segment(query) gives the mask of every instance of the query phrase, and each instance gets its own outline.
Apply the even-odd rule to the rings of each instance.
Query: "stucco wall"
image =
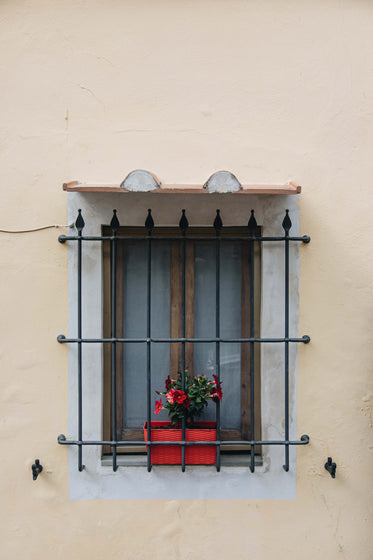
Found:
[[[373,43],[373,3],[367,0],[317,1],[240,1],[75,1],[3,1],[0,6],[0,47],[1,86],[0,163],[1,185],[0,229],[22,229],[66,222],[67,200],[60,186],[64,180],[120,182],[129,171],[140,167],[154,171],[164,183],[203,183],[215,169],[231,169],[243,183],[277,183],[293,179],[304,187],[299,199],[301,232],[311,235],[312,242],[300,255],[300,334],[311,334],[312,343],[298,349],[298,434],[309,433],[311,444],[297,451],[297,498],[289,501],[222,500],[148,501],[125,500],[69,501],[67,450],[57,445],[55,437],[67,427],[68,349],[56,343],[56,335],[68,329],[67,248],[58,243],[56,229],[20,234],[1,233],[1,447],[1,559],[154,558],[269,559],[273,557],[368,560],[372,549],[370,504],[372,440],[372,239]],[[37,456],[45,467],[37,482],[32,481],[30,467]],[[339,464],[335,481],[323,468],[329,454]]]

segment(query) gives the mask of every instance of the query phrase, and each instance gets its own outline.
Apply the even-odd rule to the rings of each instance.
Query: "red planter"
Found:
[[[207,465],[216,463],[216,446],[212,445],[196,445],[194,446],[186,446],[185,451],[185,463],[190,465],[203,464]],[[181,464],[181,460],[182,450],[181,446],[165,445],[152,446],[151,453],[151,460],[152,464]],[[195,428],[187,428],[185,431],[185,441],[216,441],[216,422],[210,421],[200,421],[194,423]],[[171,428],[171,421],[151,421],[151,441],[181,441],[182,437],[182,432],[181,428]],[[145,421],[144,428],[144,440],[147,441],[147,424]]]

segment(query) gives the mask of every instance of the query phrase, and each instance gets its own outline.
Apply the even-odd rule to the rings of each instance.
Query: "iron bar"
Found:
[[[293,343],[302,343],[306,344],[310,342],[310,338],[307,334],[300,338],[250,338],[227,338],[223,337],[201,338],[155,338],[151,337],[141,338],[80,338],[67,338],[63,335],[59,335],[57,339],[59,343],[110,343],[114,341],[121,343],[183,343],[187,342],[194,343],[213,343],[217,342],[224,343],[276,343],[282,343],[286,342]]]
[[[305,236],[291,237],[278,236],[266,237],[253,237],[255,238],[247,237],[221,237],[221,242],[240,241],[258,241],[262,242],[279,241],[296,241],[306,243],[306,244],[310,242],[310,236],[304,235]],[[114,238],[111,236],[83,236],[82,241],[109,241]],[[153,237],[153,241],[173,241],[182,240],[182,237],[178,236],[159,236]],[[186,238],[187,241],[202,241],[207,242],[216,241],[216,237],[212,236],[206,237],[194,237]],[[78,236],[68,236],[62,235],[58,238],[60,243],[64,243],[68,241],[80,240]],[[124,239],[127,241],[143,241],[147,239],[147,237],[137,237],[129,236],[124,237],[118,236],[118,239]]]
[[[254,239],[257,226],[256,220],[254,216],[254,210],[251,210],[251,216],[248,223],[248,227],[251,235],[250,250],[250,337],[254,339],[254,306],[255,302],[254,295]],[[254,376],[255,372],[254,365],[254,359],[255,343],[250,341],[250,424],[251,440],[255,440],[255,401],[254,397],[255,389],[255,380]],[[251,452],[250,469],[253,474],[255,470],[255,447],[251,446]]]
[[[113,217],[110,225],[113,232],[113,237],[111,241],[111,334],[112,338],[116,339],[117,305],[117,288],[116,284],[117,270],[117,239],[116,234],[119,227],[119,222],[116,214],[116,210],[113,210]],[[112,412],[112,436],[113,440],[117,439],[117,358],[116,353],[117,345],[114,339],[111,344],[111,367],[112,401],[111,414]],[[116,446],[113,446],[112,468],[115,473],[117,470],[117,451]]]
[[[218,440],[214,441],[184,441],[154,441],[134,440],[136,441],[124,440],[113,441],[107,440],[103,441],[99,440],[67,440],[65,436],[63,435],[58,436],[57,440],[60,445],[71,445],[84,446],[82,445],[95,446],[133,446],[137,447],[144,446],[174,445],[177,446],[209,445],[222,446],[228,446],[235,445],[246,446],[281,445],[287,445],[291,446],[306,445],[309,443],[309,436],[305,434],[298,440],[289,441],[283,440],[260,440],[256,441],[250,440],[244,440],[240,441],[236,440],[222,441]]]
[[[81,208],[78,211],[78,216],[75,224],[78,231],[78,295],[77,293],[78,300],[78,310],[77,308],[78,316],[77,318],[78,322],[78,339],[82,340],[82,231],[85,224],[81,212]],[[78,439],[82,440],[83,425],[82,410],[83,405],[82,404],[82,342],[78,342],[78,347]],[[78,448],[78,468],[80,472],[85,468],[82,461],[82,448],[81,444]]]
[[[286,238],[285,245],[285,308],[284,312],[285,324],[285,338],[289,338],[289,242]],[[289,440],[289,343],[285,341],[285,393],[285,440]],[[285,231],[285,237],[289,237],[289,232],[292,225],[289,215],[289,210],[287,209],[282,225]],[[282,466],[287,473],[289,470],[289,446],[285,443],[285,464]]]
[[[148,215],[145,222],[145,226],[147,229],[148,234],[147,239],[147,416],[148,438],[151,441],[151,339],[150,341],[151,333],[151,239],[152,230],[154,227],[154,222],[151,213],[151,209],[148,209]],[[149,445],[147,449],[147,469],[149,473],[152,470],[151,455],[151,445]]]
[[[179,224],[182,234],[182,299],[181,322],[182,338],[185,338],[185,326],[186,328],[185,313],[186,302],[185,299],[185,277],[186,269],[185,271],[186,261],[186,231],[189,225],[185,213],[185,209],[183,209],[181,218]],[[182,455],[181,464],[182,472],[185,472],[185,441],[186,433],[185,416],[182,419],[182,449],[181,447]],[[182,386],[182,390],[185,391],[185,341],[182,341],[181,364]]]
[[[220,215],[220,210],[216,209],[216,216],[213,224],[216,232],[216,289],[215,287],[216,295],[216,337],[217,339],[215,344],[216,358],[216,374],[219,384],[220,382],[220,306],[220,235],[223,224]],[[220,402],[218,398],[216,405],[216,428],[217,440],[220,433]],[[220,453],[220,446],[218,445],[216,449],[216,469],[219,473],[221,460]]]

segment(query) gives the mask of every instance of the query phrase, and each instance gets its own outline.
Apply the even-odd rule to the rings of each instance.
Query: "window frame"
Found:
[[[155,227],[152,231],[152,239],[170,237],[171,252],[170,259],[170,338],[181,338],[181,300],[182,276],[180,227]],[[194,338],[194,253],[196,244],[203,243],[202,238],[211,243],[213,250],[216,233],[212,226],[187,228],[185,289],[186,305],[186,338]],[[221,428],[221,441],[250,440],[251,421],[250,408],[250,345],[241,342],[241,429],[237,430]],[[117,306],[116,319],[116,333],[119,338],[123,338],[123,251],[119,249],[126,238],[137,239],[145,243],[146,231],[145,226],[139,227],[121,226],[116,233],[118,246],[116,254],[116,302]],[[237,244],[241,247],[241,338],[250,337],[250,252],[249,243],[245,240],[229,242]],[[123,344],[117,344],[116,351],[117,384],[116,389],[117,401],[116,405],[117,429],[117,440],[140,440],[143,436],[142,426],[137,429],[126,429],[123,422]],[[112,354],[108,344],[104,346],[103,439],[107,440],[111,439],[112,429],[112,403],[111,372]],[[104,338],[109,338],[111,330],[111,260],[110,241],[103,241],[103,284],[104,318],[103,332]],[[255,439],[261,440],[260,362],[260,346],[255,344],[254,349]],[[255,292],[254,299],[255,337],[260,337],[260,285],[261,271],[260,262],[261,244],[254,243],[254,256]],[[221,240],[231,237],[248,238],[248,226],[224,226],[220,233]],[[181,370],[181,343],[170,344],[170,374]],[[143,448],[117,447],[117,453],[127,455],[145,453],[145,443]],[[192,371],[194,343],[186,343],[186,367]],[[238,444],[222,447],[221,452],[244,451],[247,459],[247,447]],[[111,226],[102,226],[102,235],[109,238],[112,234]],[[112,449],[108,446],[103,446],[103,455],[112,455]],[[258,226],[254,234],[260,238],[262,228]],[[255,455],[259,456],[261,452],[260,446],[255,446]]]

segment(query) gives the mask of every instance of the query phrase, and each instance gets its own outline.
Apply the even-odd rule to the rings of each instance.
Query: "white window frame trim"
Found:
[[[263,465],[257,466],[253,474],[247,466],[222,466],[219,473],[214,466],[186,466],[186,472],[182,473],[180,467],[154,466],[150,474],[145,467],[128,466],[120,467],[116,473],[101,461],[102,446],[83,446],[84,471],[77,470],[77,446],[68,446],[70,499],[296,499],[296,446],[290,446],[290,472],[284,472],[284,446],[263,446]],[[101,235],[101,226],[109,223],[115,207],[121,225],[143,226],[149,207],[157,226],[175,226],[182,208],[186,208],[190,226],[211,226],[215,216],[216,208],[220,208],[224,226],[247,225],[251,208],[255,208],[255,217],[264,237],[283,235],[281,224],[287,207],[292,221],[291,236],[299,236],[299,212],[296,197],[289,195],[236,195],[226,194],[196,195],[170,194],[166,197],[148,193],[78,193],[68,193],[68,222],[74,222],[80,207],[85,221],[84,235]],[[284,439],[284,344],[261,344],[261,384],[262,440]],[[284,336],[284,252],[283,243],[262,243],[261,316],[261,337],[280,337]],[[102,344],[90,344],[83,347],[83,439],[102,440],[103,366]],[[101,337],[103,330],[102,248],[100,242],[84,243],[82,276],[83,294],[83,333],[85,337]],[[299,243],[290,243],[290,336],[298,337],[299,293]],[[69,407],[67,439],[77,439],[77,345],[70,344],[69,349]],[[68,255],[69,279],[69,337],[77,336],[77,251],[74,243],[69,243]],[[290,440],[296,439],[296,389],[298,344],[289,344],[289,366]]]

